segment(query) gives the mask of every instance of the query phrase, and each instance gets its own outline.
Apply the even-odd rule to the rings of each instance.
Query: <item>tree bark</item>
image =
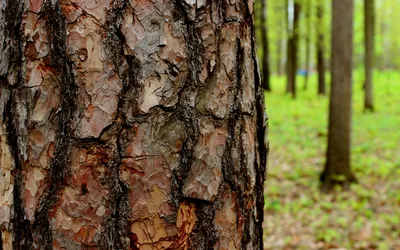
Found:
[[[277,71],[279,76],[281,76],[285,74],[285,57],[286,45],[285,32],[285,28],[283,25],[279,28],[281,28],[279,32],[279,39],[277,42],[277,46],[278,50],[277,55]]]
[[[319,1],[317,7],[317,40],[317,60],[318,82],[318,94],[321,95],[325,95],[326,93],[325,73],[324,44],[325,39],[324,36],[324,29],[320,27],[323,23],[324,13],[324,1]]]
[[[300,11],[301,6],[298,0],[294,0],[294,13],[292,25],[291,29],[289,33],[287,49],[288,49],[287,56],[287,92],[292,94],[293,98],[297,97],[296,96],[296,81],[297,61],[298,39],[298,31]]]
[[[375,15],[374,0],[364,0],[364,18],[365,50],[365,92],[364,105],[364,109],[374,111],[373,96],[373,78],[374,56],[374,51]]]
[[[312,32],[311,21],[311,2],[310,0],[306,0],[304,1],[306,12],[306,28],[307,26],[306,33],[306,37],[305,48],[306,46],[305,53],[305,71],[304,86],[304,90],[307,90],[308,86],[309,75],[310,69],[310,62],[311,36]]]
[[[253,0],[196,1],[148,0],[130,2],[121,0],[83,1],[7,0],[0,3],[0,249],[259,249],[263,249],[262,230],[264,198],[263,189],[267,150],[263,91],[255,52]]]
[[[282,22],[279,23],[279,30],[278,35],[279,33],[279,39],[275,42],[277,42],[278,53],[277,54],[277,71],[279,76],[284,75],[286,72],[285,66],[286,64],[286,51],[287,39],[286,39],[288,28],[288,24],[287,1],[284,1],[278,5],[274,5],[275,7],[274,11],[280,13],[282,12],[283,18]]]
[[[327,160],[325,168],[321,176],[321,180],[324,188],[329,189],[338,184],[346,186],[351,182],[355,181],[355,177],[351,170],[350,158],[351,148],[351,130],[352,100],[352,63],[353,41],[353,0],[333,0],[332,5],[332,62],[331,66],[332,76],[332,80],[329,115],[329,126]]]
[[[286,26],[286,30],[287,38],[285,42],[286,42],[286,63],[285,68],[287,81],[286,88],[286,93],[291,93],[291,89],[292,87],[289,81],[289,75],[290,67],[289,58],[291,58],[291,49],[289,46],[289,40],[291,36],[290,26],[291,24],[290,19],[289,21],[290,16],[289,14],[290,0],[286,0],[285,3],[285,13],[286,18],[285,22]]]
[[[262,70],[263,84],[263,88],[267,91],[271,91],[270,80],[269,58],[268,34],[267,25],[267,0],[262,0],[261,3],[261,23],[262,49],[263,53],[262,60]]]

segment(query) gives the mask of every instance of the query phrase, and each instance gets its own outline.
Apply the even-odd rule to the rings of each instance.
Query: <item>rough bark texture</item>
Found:
[[[300,10],[301,6],[298,0],[294,0],[293,8],[294,13],[293,15],[292,28],[288,35],[287,56],[287,93],[291,93],[294,99],[296,96],[296,78],[298,58],[297,59],[298,49],[299,24]]]
[[[253,1],[231,0],[210,1],[202,0],[143,0],[139,1],[107,0],[101,1],[79,0],[5,0],[0,2],[0,249],[262,249],[263,188],[267,149],[263,91],[255,53]]]
[[[364,106],[365,110],[374,110],[373,97],[373,79],[374,57],[374,45],[375,15],[374,0],[364,0],[364,28],[365,40],[364,38],[365,44],[365,91]]]
[[[267,0],[262,0],[261,3],[261,23],[262,49],[263,53],[262,60],[262,68],[263,86],[265,90],[270,91],[271,91],[270,81],[269,52],[268,40],[267,19]]]
[[[324,187],[329,188],[335,183],[346,185],[350,182],[356,181],[350,167],[351,133],[352,95],[352,66],[353,38],[353,0],[333,0],[332,7],[333,14],[332,23],[332,62],[331,66],[332,80],[329,115],[329,128],[328,139],[327,160],[325,168],[321,176],[321,180],[324,184]]]
[[[317,7],[317,40],[317,60],[318,82],[318,94],[321,95],[325,95],[326,93],[325,71],[324,46],[324,42],[325,38],[324,37],[324,33],[325,31],[321,27],[323,22],[324,12],[324,1],[319,1]]]

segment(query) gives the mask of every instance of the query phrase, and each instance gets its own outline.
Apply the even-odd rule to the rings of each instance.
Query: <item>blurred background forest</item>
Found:
[[[265,249],[400,249],[400,45],[400,0],[256,0],[256,14],[258,54],[266,94],[265,98],[270,127],[270,150],[265,197],[265,231],[264,239]],[[328,140],[339,149],[349,147],[349,163],[339,166],[328,164],[331,152],[327,154]],[[348,53],[352,60],[352,75],[342,80],[341,61]],[[337,27],[346,27],[347,31],[332,29],[333,22],[341,22],[342,17],[348,20],[345,12],[352,13],[350,26],[343,23]],[[328,124],[346,117],[346,111],[351,119],[345,121],[344,126]],[[347,36],[349,30],[351,34],[352,48],[342,41],[342,36]],[[339,135],[329,132],[335,126],[339,131],[344,128],[344,135]],[[335,168],[346,168],[345,172],[335,172]],[[347,132],[346,122],[351,124],[351,130]],[[352,105],[340,106],[348,101]],[[334,176],[327,179],[326,172]],[[335,1],[338,8],[334,15]],[[338,112],[335,120],[333,112]],[[351,1],[347,8],[342,7]],[[331,94],[334,85],[337,89]],[[351,139],[345,137],[347,133]]]

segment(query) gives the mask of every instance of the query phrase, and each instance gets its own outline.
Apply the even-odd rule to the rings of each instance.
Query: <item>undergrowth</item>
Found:
[[[375,112],[363,112],[363,72],[357,70],[354,74],[353,95],[352,145],[352,167],[359,182],[352,185],[349,191],[343,191],[338,187],[332,194],[324,194],[319,191],[319,176],[325,163],[329,94],[325,96],[317,96],[317,82],[315,74],[311,75],[308,88],[304,90],[304,77],[297,77],[298,95],[296,100],[285,93],[285,78],[276,76],[271,78],[272,92],[265,95],[270,127],[269,133],[270,149],[265,198],[265,249],[400,249],[400,76],[398,72],[374,72],[375,104]]]

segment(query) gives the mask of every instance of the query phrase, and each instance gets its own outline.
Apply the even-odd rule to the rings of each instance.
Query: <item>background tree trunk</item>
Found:
[[[263,84],[263,88],[268,91],[271,91],[270,80],[269,58],[268,36],[267,23],[267,0],[262,0],[261,3],[261,13],[262,11],[261,18],[261,23],[262,49],[263,53],[262,60],[262,70]]]
[[[0,249],[263,249],[262,229],[264,201],[263,188],[267,149],[263,91],[256,59],[253,20],[253,1],[190,1],[149,0],[139,1],[79,1],[7,0],[0,3]]]
[[[332,62],[331,66],[332,80],[329,115],[329,130],[328,139],[327,160],[325,168],[321,176],[321,180],[324,184],[324,188],[331,188],[335,183],[345,185],[356,180],[351,170],[350,164],[351,138],[352,92],[352,72],[353,38],[353,0],[333,0],[332,7]]]
[[[364,106],[365,110],[374,110],[373,99],[373,78],[374,56],[374,45],[375,15],[374,0],[364,0],[364,26],[365,32],[364,30],[365,38],[365,99]]]
[[[287,39],[286,42],[286,63],[285,68],[287,80],[286,89],[286,93],[290,93],[292,92],[291,87],[292,87],[289,81],[289,77],[290,65],[289,58],[291,58],[291,49],[289,46],[289,40],[291,36],[290,26],[291,26],[289,11],[290,5],[290,0],[286,0],[285,3],[286,21],[285,19]]]
[[[282,24],[279,34],[279,39],[277,42],[278,53],[277,54],[277,71],[279,76],[281,76],[285,74],[285,60],[286,44],[287,46],[285,35],[285,28]]]
[[[325,71],[324,47],[324,39],[325,41],[324,35],[324,31],[322,27],[321,27],[323,22],[324,16],[324,0],[323,2],[322,0],[318,2],[317,13],[317,60],[318,82],[318,94],[321,95],[326,95]]]
[[[278,35],[279,33],[279,38],[277,42],[278,51],[277,64],[277,71],[280,77],[286,73],[286,54],[287,50],[286,46],[287,46],[288,24],[288,2],[287,0],[277,5],[275,5],[276,9],[273,10],[278,13],[282,11],[283,13],[283,19],[285,19],[278,22],[279,30]]]
[[[297,61],[298,39],[298,31],[300,11],[301,6],[298,1],[294,0],[294,4],[293,9],[294,9],[293,20],[291,29],[289,33],[287,49],[288,49],[287,56],[287,92],[292,94],[293,98],[297,97],[296,96],[296,81]]]
[[[306,0],[302,2],[304,2],[306,15],[306,21],[305,48],[306,46],[305,53],[305,72],[304,85],[304,89],[307,90],[310,71],[310,59],[311,39],[312,34],[311,17],[312,13],[311,12],[311,2],[310,0]]]

